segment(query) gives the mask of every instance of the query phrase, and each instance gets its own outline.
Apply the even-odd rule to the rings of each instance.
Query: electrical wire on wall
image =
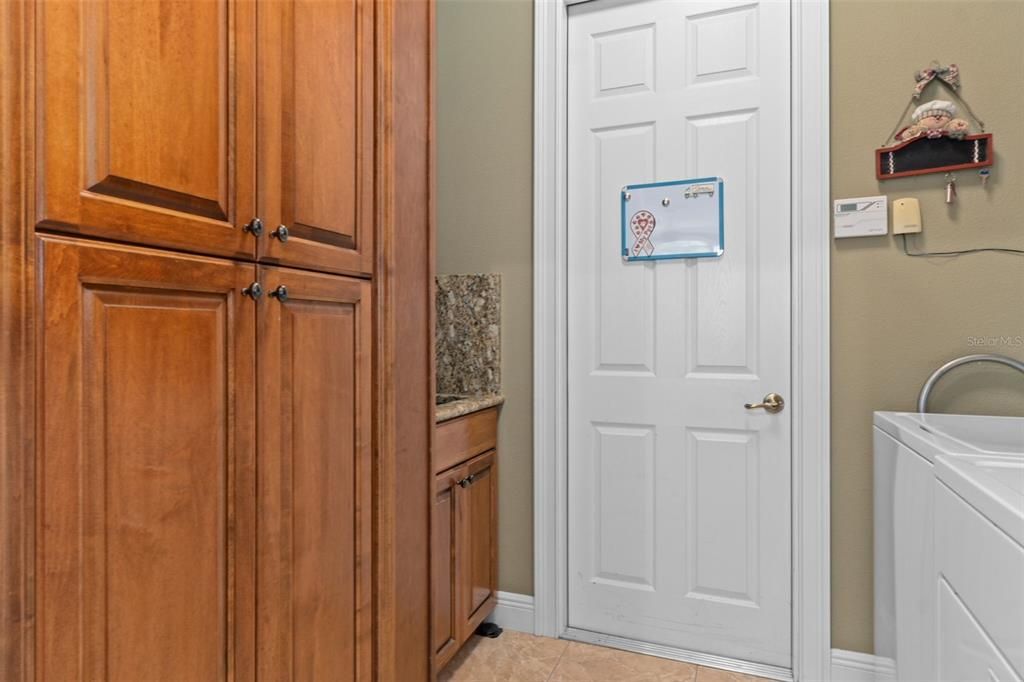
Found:
[[[976,248],[963,250],[932,252],[913,252],[909,250],[906,234],[901,234],[904,254],[913,257],[954,257],[964,255],[986,252],[993,252],[1020,255],[1024,255],[1024,250],[1011,248],[997,247],[992,247]]]

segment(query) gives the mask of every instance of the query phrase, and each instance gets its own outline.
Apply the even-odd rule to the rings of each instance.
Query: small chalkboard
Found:
[[[994,154],[992,134],[968,135],[960,139],[945,136],[930,138],[922,136],[887,147],[876,149],[876,175],[879,180],[934,173],[944,173],[960,170],[979,168],[993,165]]]

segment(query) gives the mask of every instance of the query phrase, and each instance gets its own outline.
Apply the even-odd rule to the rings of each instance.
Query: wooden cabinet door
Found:
[[[255,4],[244,0],[162,1],[111,0],[99,1],[37,2],[41,48],[37,52],[37,128],[39,135],[36,218],[39,227],[209,254],[254,258],[256,239],[243,230],[255,211]]]
[[[439,670],[447,664],[457,651],[461,643],[461,625],[457,603],[459,592],[459,557],[457,543],[459,531],[457,503],[459,488],[458,483],[468,475],[468,469],[464,465],[435,476],[435,489],[431,536],[432,586],[432,612],[431,627],[435,670]]]
[[[496,603],[497,575],[497,483],[495,451],[490,451],[471,460],[466,465],[466,477],[460,483],[457,503],[460,531],[457,541],[457,550],[461,562],[459,584],[460,595],[458,600],[462,641],[466,640],[490,613]]]
[[[261,267],[259,278],[268,293],[258,308],[258,502],[259,554],[257,646],[260,678],[268,680],[369,680],[372,675],[371,611],[372,607],[371,462],[371,285],[368,281],[273,267]]]
[[[36,584],[36,678],[54,680],[241,680],[253,678],[255,629],[254,621],[255,493],[254,448],[254,302],[239,293],[253,278],[255,266],[68,239],[38,238],[39,312]]]
[[[267,226],[268,236],[259,240],[259,260],[342,273],[371,273],[372,265],[374,162],[374,79],[373,0],[278,0],[260,6],[258,32],[258,134],[259,184],[258,213]],[[280,225],[288,229],[287,242],[270,235]]]

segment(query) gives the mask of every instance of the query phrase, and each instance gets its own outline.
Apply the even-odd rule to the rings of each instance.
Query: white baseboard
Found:
[[[503,628],[533,634],[534,630],[534,596],[498,591],[497,596],[497,604],[492,614],[488,620],[497,624]]]
[[[858,652],[838,649],[831,649],[831,682],[895,682],[896,678],[895,669],[895,662],[891,659]]]
[[[896,682],[895,662],[891,659],[853,651],[838,649],[831,649],[831,682]],[[496,607],[488,621],[497,623],[501,628],[534,634],[534,596],[499,591]]]

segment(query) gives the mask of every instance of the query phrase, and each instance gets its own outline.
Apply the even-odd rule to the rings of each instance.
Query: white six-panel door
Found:
[[[569,7],[568,116],[569,627],[775,666],[791,666],[790,411],[773,414],[743,408],[771,392],[790,395],[790,31],[788,2],[595,1]],[[725,181],[725,253],[721,258],[624,263],[620,254],[619,197],[623,185],[720,175]]]

